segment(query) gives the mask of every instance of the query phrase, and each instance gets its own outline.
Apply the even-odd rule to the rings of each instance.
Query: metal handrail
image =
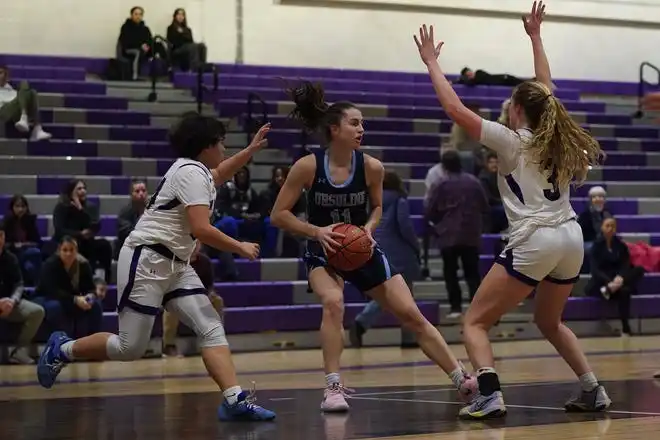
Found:
[[[268,106],[261,96],[253,92],[249,92],[247,102],[247,111],[244,129],[248,139],[248,143],[250,143],[259,126],[260,127],[268,122]],[[261,120],[258,120],[253,117],[255,101],[261,104]]]
[[[638,109],[634,116],[636,118],[640,118],[644,116],[643,107],[643,100],[645,92],[645,86],[648,85],[660,86],[660,68],[647,61],[645,61],[640,64],[639,69],[638,97]],[[658,75],[656,84],[648,83],[644,78],[644,74],[645,68],[649,68],[654,71]]]
[[[197,110],[199,114],[202,114],[202,105],[204,102],[204,92],[217,92],[219,85],[219,73],[216,65],[208,63],[200,66],[197,70],[197,79],[196,94]],[[213,88],[207,86],[204,81],[204,73],[212,73],[213,77]]]

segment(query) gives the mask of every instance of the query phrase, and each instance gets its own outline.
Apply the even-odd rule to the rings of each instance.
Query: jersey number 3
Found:
[[[553,172],[547,180],[548,183],[552,184],[552,189],[545,189],[543,192],[545,198],[551,201],[557,201],[561,196],[560,191],[557,184],[557,174],[556,169],[553,169]]]
[[[332,222],[335,223],[342,223],[349,224],[351,223],[350,214],[350,209],[347,208],[342,210],[336,209],[332,210],[331,213]]]

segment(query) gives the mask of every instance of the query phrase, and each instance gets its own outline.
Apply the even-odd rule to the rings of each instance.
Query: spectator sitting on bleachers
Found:
[[[139,6],[134,6],[130,12],[130,18],[127,19],[120,29],[119,42],[121,46],[122,55],[132,60],[131,71],[132,69],[132,79],[135,80],[139,77],[140,67],[144,61],[157,55],[164,59],[167,59],[167,49],[158,44],[154,43],[151,31],[143,21],[144,9]]]
[[[481,235],[484,231],[484,221],[488,219],[489,209],[487,196],[479,180],[471,174],[463,171],[458,153],[452,150],[443,153],[441,160],[446,176],[438,180],[431,188],[425,212],[425,219],[433,224],[443,261],[444,278],[448,293],[451,311],[447,318],[459,318],[462,313],[462,295],[458,277],[458,261],[461,260],[465,280],[470,292],[470,300],[474,297],[481,280],[479,265],[479,253],[481,245]]]
[[[588,253],[593,243],[598,237],[601,231],[601,226],[604,219],[612,217],[611,212],[605,207],[606,199],[606,192],[604,188],[600,186],[595,186],[589,189],[588,195],[590,200],[589,206],[578,216],[578,222],[581,227],[585,244],[585,252]]]
[[[4,248],[5,234],[5,225],[0,222],[0,320],[5,320],[16,323],[21,323],[22,327],[16,342],[16,347],[10,355],[10,362],[20,364],[30,364],[34,363],[33,359],[29,356],[27,348],[36,334],[43,320],[45,313],[41,306],[23,298],[23,282],[20,268],[16,256]]]
[[[54,329],[65,331],[72,337],[79,338],[101,331],[103,313],[102,300],[95,295],[97,288],[94,281],[91,267],[88,261],[79,254],[76,240],[69,236],[64,236],[61,240],[56,253],[48,258],[44,263],[35,295],[35,302],[41,303],[46,311],[46,319]]]
[[[487,155],[484,169],[480,173],[479,178],[488,198],[490,209],[490,225],[489,229],[491,233],[499,233],[508,228],[508,221],[503,206],[497,182],[498,178],[498,159],[497,154],[491,151]]]
[[[382,218],[373,235],[378,244],[388,257],[388,261],[395,270],[402,275],[411,292],[414,292],[413,286],[414,282],[419,281],[421,274],[421,251],[419,241],[412,223],[410,209],[403,181],[397,173],[390,171],[386,171],[383,182]],[[355,347],[361,347],[363,336],[381,314],[382,309],[375,300],[371,300],[356,318],[349,332],[351,344]],[[406,348],[416,346],[415,334],[402,328],[402,337],[401,346]]]
[[[213,306],[220,316],[223,321],[224,300],[215,292],[214,285],[215,280],[212,260],[200,250],[201,244],[199,240],[190,260],[190,264],[199,277]],[[163,314],[163,356],[178,356],[179,354],[176,344],[176,338],[179,320],[175,314],[171,313],[166,310]]]
[[[201,66],[206,63],[206,57],[207,49],[205,44],[201,43],[195,43],[192,34],[192,29],[188,27],[185,9],[179,8],[174,11],[172,23],[167,29],[167,39],[171,45],[173,65],[174,63],[183,71],[193,70],[195,71]]]
[[[115,259],[117,258],[120,250],[124,242],[128,236],[133,230],[139,219],[145,211],[148,194],[146,184],[143,180],[136,179],[131,182],[130,195],[130,201],[119,212],[117,220],[117,238],[115,244]]]
[[[8,248],[18,259],[23,274],[23,278],[27,285],[33,286],[37,283],[42,260],[41,248],[42,240],[38,230],[36,220],[36,215],[31,213],[27,199],[22,195],[14,195],[10,201],[7,212],[4,218],[6,242]]]
[[[0,122],[3,123],[11,121],[15,122],[15,126],[18,131],[25,133],[29,132],[30,128],[30,123],[34,124],[31,140],[36,141],[41,141],[50,139],[52,135],[44,130],[41,124],[40,119],[38,100],[38,93],[33,89],[31,89],[28,83],[23,80],[20,84],[18,90],[15,90],[9,82],[9,70],[7,66],[0,65]]]
[[[99,211],[97,206],[87,201],[87,192],[85,183],[78,179],[73,179],[66,184],[60,198],[59,202],[54,209],[53,222],[55,231],[53,239],[57,244],[64,236],[70,236],[76,239],[79,252],[88,260],[94,269],[96,277],[104,278],[108,283],[109,281],[112,258],[112,245],[106,239],[96,236],[100,229]]]
[[[287,258],[299,258],[301,255],[301,241],[297,238],[275,227],[270,224],[270,215],[276,199],[288,175],[288,167],[278,165],[273,167],[271,180],[267,188],[263,190],[259,196],[262,215],[264,219],[266,232],[265,231],[264,247],[268,250],[273,251],[271,256]],[[303,194],[290,212],[298,217],[304,217],[306,209],[306,201]]]
[[[482,151],[484,147],[481,143],[470,138],[465,130],[457,124],[453,123],[451,128],[450,137],[450,144],[458,151],[461,158],[463,171],[476,175],[478,175],[483,166],[484,159]],[[475,113],[480,115],[480,109],[479,104],[467,103],[466,107]]]
[[[259,197],[256,191],[251,187],[250,170],[246,167],[242,167],[235,175],[233,179],[219,188],[216,203],[216,209],[221,218],[214,224],[219,230],[233,238],[262,243],[263,234],[263,224]]]
[[[636,292],[636,287],[644,275],[644,268],[631,265],[629,248],[616,234],[616,221],[612,216],[602,221],[600,237],[593,244],[590,251],[591,263],[591,278],[586,287],[586,294],[590,296],[602,297],[608,300],[617,300],[622,328],[622,334],[631,334],[629,323],[631,296]]]

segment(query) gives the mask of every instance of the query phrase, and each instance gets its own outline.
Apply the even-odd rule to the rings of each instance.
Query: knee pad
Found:
[[[223,325],[220,320],[208,326],[207,330],[202,332],[200,331],[198,335],[200,348],[207,348],[219,346],[227,346],[228,342],[226,336]]]
[[[136,360],[142,357],[146,351],[148,343],[144,344],[138,341],[132,343],[126,339],[121,338],[116,335],[111,335],[108,340],[106,346],[106,351],[109,359],[119,361],[131,361]]]

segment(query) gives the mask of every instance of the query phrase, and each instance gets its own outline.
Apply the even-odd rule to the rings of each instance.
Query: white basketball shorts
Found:
[[[119,313],[126,307],[143,314],[156,316],[169,300],[179,297],[197,294],[208,294],[203,284],[194,270],[187,262],[176,260],[169,250],[162,246],[138,246],[134,248],[123,246],[118,257],[117,272],[118,309]],[[169,257],[164,255],[169,252]]]
[[[545,280],[559,284],[572,284],[577,281],[584,258],[583,238],[581,228],[576,221],[572,220],[555,227],[540,227],[530,234],[526,240],[512,248],[506,250],[496,258],[496,262],[504,266],[510,275],[531,286],[536,286],[540,281]]]

